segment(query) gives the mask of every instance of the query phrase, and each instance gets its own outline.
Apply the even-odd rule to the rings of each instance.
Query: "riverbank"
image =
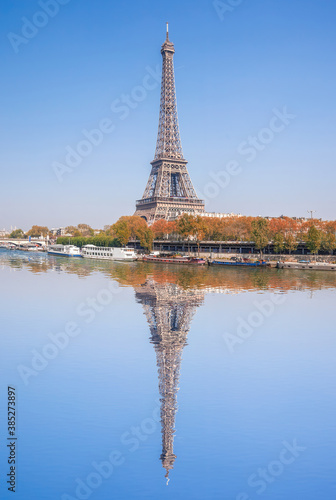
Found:
[[[323,262],[332,263],[336,262],[336,255],[320,255],[316,256],[312,255],[300,255],[294,254],[290,255],[276,254],[263,254],[261,259],[270,263],[272,267],[275,267],[278,261],[282,261],[285,262],[289,261],[293,262],[294,261],[298,262],[302,260],[305,260],[313,262]],[[260,254],[242,253],[231,252],[231,253],[202,252],[201,252],[179,252],[183,255],[189,255],[193,257],[198,257],[206,259],[223,260],[243,259],[260,260]]]

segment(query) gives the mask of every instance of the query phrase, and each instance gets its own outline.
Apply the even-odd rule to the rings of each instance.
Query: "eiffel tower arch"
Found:
[[[162,75],[158,134],[154,159],[151,163],[151,171],[142,199],[136,201],[136,211],[134,215],[138,215],[146,219],[149,225],[160,219],[175,220],[182,212],[200,213],[204,212],[204,201],[200,200],[197,196],[187,169],[187,162],[184,158],[181,143],[178,120],[176,98],[173,57],[175,52],[174,45],[169,39],[167,22],[166,39],[161,49],[162,59]]]
[[[161,409],[162,452],[160,458],[163,467],[166,471],[165,478],[169,480],[169,471],[173,468],[176,457],[174,453],[175,416],[177,409],[177,396],[181,361],[183,348],[187,343],[187,336],[192,318],[196,310],[204,302],[204,292],[200,290],[185,290],[175,284],[169,283],[164,284],[156,282],[152,279],[148,279],[143,285],[135,288],[137,302],[141,303],[150,328],[150,341],[153,345],[156,353],[159,381],[159,386]]]

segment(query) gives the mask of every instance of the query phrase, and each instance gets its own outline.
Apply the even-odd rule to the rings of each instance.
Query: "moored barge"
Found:
[[[213,260],[209,260],[208,263],[210,265],[219,265],[233,267],[231,266],[248,267],[266,267],[270,264],[265,261],[261,260],[252,262],[253,261],[229,261]]]
[[[299,262],[293,261],[283,262],[279,261],[276,267],[279,269],[297,269],[327,271],[336,271],[336,264],[323,262],[311,262],[303,261]]]
[[[206,259],[184,256],[166,256],[146,255],[141,259],[145,262],[163,263],[167,264],[190,265],[206,265]]]

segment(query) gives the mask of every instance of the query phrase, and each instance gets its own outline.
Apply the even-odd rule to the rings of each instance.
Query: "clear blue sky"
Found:
[[[165,21],[170,22],[170,38],[175,44],[175,67],[178,109],[183,150],[197,193],[208,192],[212,173],[223,171],[232,159],[239,163],[241,173],[232,177],[227,186],[214,189],[216,196],[207,198],[206,210],[259,215],[305,216],[307,209],[315,209],[317,217],[336,219],[334,199],[336,175],[335,163],[336,69],[335,3],[318,0],[243,1],[222,0],[222,16],[217,13],[212,1],[153,1],[63,0],[56,15],[40,15],[42,0],[3,0],[1,20],[1,55],[2,67],[1,90],[1,199],[0,228],[14,226],[29,229],[33,223],[55,227],[85,222],[97,228],[114,222],[120,215],[134,213],[135,199],[142,198],[154,154],[159,112],[159,86],[153,78],[146,80],[151,89],[141,89],[149,67],[154,70],[161,61],[160,47],[165,37]],[[103,134],[103,141],[72,171],[64,174],[62,184],[58,181],[52,167],[55,161],[64,164],[67,146],[75,149],[84,138],[82,131],[95,129],[104,118],[109,118],[114,126],[113,132]],[[260,133],[268,140],[270,136],[263,129],[269,127],[276,107],[280,112],[286,106],[289,113],[297,116],[254,155],[240,154],[237,149],[241,143]],[[113,102],[133,92],[141,99],[122,121],[123,113],[110,110]],[[32,33],[22,18],[43,25]],[[228,8],[230,2],[238,5]]]

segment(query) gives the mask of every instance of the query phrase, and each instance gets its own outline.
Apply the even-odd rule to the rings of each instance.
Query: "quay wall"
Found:
[[[255,249],[253,242],[217,242],[201,241],[199,244],[199,254],[197,243],[193,241],[188,242],[184,241],[158,240],[154,240],[153,245],[153,250],[163,252],[179,253],[194,256],[198,255],[208,258],[229,258],[238,256],[244,258],[252,257],[257,258],[260,254],[259,250]],[[305,243],[300,243],[295,251],[290,254],[286,252],[281,253],[281,258],[289,260],[297,258],[302,259],[308,258],[315,259],[306,247]],[[275,253],[272,243],[263,250],[263,258],[271,260],[279,260],[280,255]],[[331,255],[321,251],[317,257],[321,257],[325,261],[329,259],[336,260],[336,255]],[[127,245],[136,249],[141,249],[139,241],[131,240]]]

